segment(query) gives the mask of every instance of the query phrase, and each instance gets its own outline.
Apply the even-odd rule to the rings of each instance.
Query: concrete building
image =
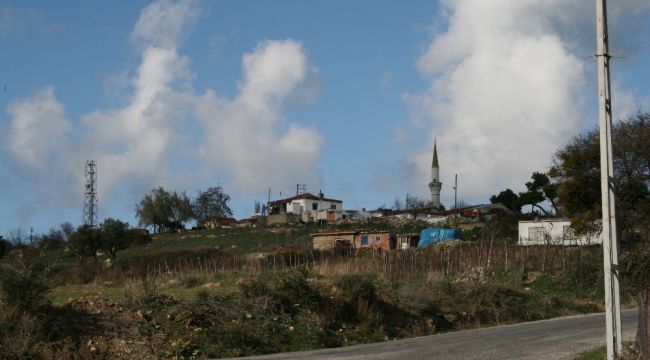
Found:
[[[545,219],[530,221],[519,221],[519,236],[518,245],[582,245],[601,244],[602,240],[601,236],[576,236],[573,230],[569,219]]]
[[[354,246],[355,240],[358,233],[357,231],[330,231],[326,232],[322,232],[316,233],[311,235],[313,243],[313,250],[330,250],[338,247],[349,248],[353,248]]]
[[[268,205],[268,211],[269,215],[291,214],[298,215],[302,221],[306,222],[315,221],[317,212],[324,209],[331,210],[341,210],[343,207],[343,202],[340,200],[325,198],[323,193],[321,193],[317,196],[309,193],[304,193],[295,196],[270,202]]]
[[[340,247],[348,247],[358,249],[367,249],[389,251],[397,248],[397,241],[394,235],[387,231],[327,231],[311,234],[314,250],[328,250]]]
[[[440,181],[439,168],[436,143],[434,139],[433,159],[432,162],[431,181],[428,185],[431,193],[431,199],[432,207],[437,209],[441,208],[440,195],[442,184]]]
[[[367,220],[371,218],[371,213],[364,210],[353,210],[335,209],[337,210],[329,209],[322,209],[317,211],[315,221],[324,220],[329,222],[333,222],[341,220],[359,221],[363,221]]]

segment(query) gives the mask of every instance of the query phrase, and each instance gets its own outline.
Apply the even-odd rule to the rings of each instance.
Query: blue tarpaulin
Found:
[[[431,227],[423,229],[421,232],[420,239],[418,246],[420,248],[428,247],[437,243],[447,241],[459,239],[459,240],[463,240],[463,233],[458,229],[448,228]]]

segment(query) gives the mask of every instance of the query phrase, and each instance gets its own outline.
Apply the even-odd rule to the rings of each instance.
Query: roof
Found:
[[[493,204],[483,204],[468,206],[460,208],[451,209],[441,213],[446,216],[469,211],[473,211],[478,210],[478,211],[485,210],[501,210],[509,213],[512,211],[500,203]]]
[[[546,222],[544,223],[553,222],[570,222],[571,220],[567,218],[545,218],[541,219],[531,220],[526,220],[518,221],[518,223],[537,223]]]
[[[422,234],[418,233],[409,233],[405,234],[398,234],[395,236],[399,238],[402,237],[413,237],[417,236],[418,237]]]
[[[437,150],[436,141],[434,140],[433,158],[432,163],[432,167],[434,167],[438,168],[439,166],[438,161]]]
[[[316,236],[323,236],[342,235],[354,235],[358,233],[358,231],[324,231],[320,232],[311,234],[309,235],[313,237]]]
[[[280,204],[289,203],[295,200],[307,199],[310,200],[324,201],[342,203],[342,201],[340,200],[326,198],[322,198],[318,196],[314,195],[310,193],[305,193],[283,199],[281,199],[269,202],[269,205],[276,205]]]

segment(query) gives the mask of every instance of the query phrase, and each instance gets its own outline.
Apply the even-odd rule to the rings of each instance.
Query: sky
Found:
[[[133,208],[155,186],[196,196],[196,192],[218,184],[232,197],[231,206],[237,219],[251,216],[256,201],[273,200],[295,194],[297,184],[305,185],[307,191],[342,200],[347,209],[389,207],[406,193],[428,199],[433,141],[438,145],[443,205],[453,206],[453,177],[458,174],[458,199],[471,204],[489,202],[489,197],[507,188],[522,192],[532,172],[548,170],[554,152],[571,138],[598,125],[596,64],[588,58],[595,53],[595,6],[593,0],[408,0],[309,1],[299,0],[179,0],[103,2],[71,1],[0,1],[0,235],[21,228],[42,232],[67,220],[78,226],[82,221],[85,160],[96,160],[98,173],[99,221],[112,216],[137,225]],[[650,1],[623,0],[609,3],[610,48],[625,55],[612,61],[612,95],[615,120],[650,108],[650,42]]]

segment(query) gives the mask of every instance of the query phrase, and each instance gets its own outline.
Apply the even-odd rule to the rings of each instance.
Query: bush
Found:
[[[12,247],[12,243],[0,236],[0,259],[1,259],[7,254],[11,251]]]
[[[127,235],[130,239],[130,243],[134,245],[145,245],[150,243],[152,239],[149,233],[150,232],[145,229],[131,229],[127,231]]]
[[[33,251],[21,250],[12,262],[0,270],[0,303],[5,310],[20,312],[28,312],[32,313],[42,306],[49,303],[45,295],[49,289],[45,281],[50,268],[43,265],[42,253],[33,254]]]
[[[22,312],[34,312],[43,305],[47,304],[48,301],[45,295],[48,290],[48,286],[43,281],[40,277],[30,272],[18,271],[11,269],[0,272],[0,295],[3,306],[12,309]]]

